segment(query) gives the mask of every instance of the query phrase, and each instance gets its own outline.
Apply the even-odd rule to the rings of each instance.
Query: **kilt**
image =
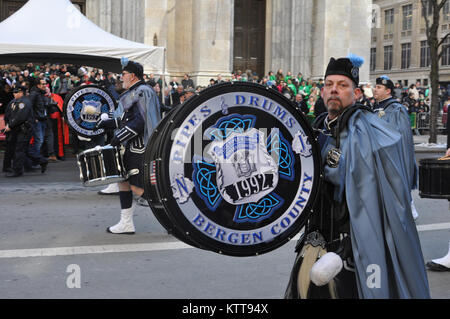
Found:
[[[127,180],[131,185],[141,188],[144,188],[143,175],[144,170],[143,169],[144,157],[144,153],[140,154],[131,152],[128,144],[124,153],[123,159],[126,172],[128,172],[131,170],[136,169],[140,170],[138,174],[130,176]]]

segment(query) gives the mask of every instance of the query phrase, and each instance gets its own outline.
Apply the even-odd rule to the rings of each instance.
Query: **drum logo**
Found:
[[[225,200],[231,204],[238,205],[247,203],[256,202],[271,192],[276,188],[278,181],[278,168],[274,160],[269,154],[264,139],[263,133],[256,129],[252,128],[244,133],[233,133],[228,138],[223,141],[217,141],[213,142],[210,148],[209,154],[214,160],[217,172],[216,176],[218,189]]]
[[[116,107],[116,103],[111,95],[106,91],[94,85],[88,85],[77,88],[66,97],[64,108],[65,115],[69,126],[80,136],[89,137],[105,134],[103,129],[96,129],[95,126],[96,122],[102,113],[109,113],[114,111]]]
[[[101,113],[101,109],[102,103],[98,101],[92,100],[86,100],[82,102],[82,107],[81,111],[80,116],[83,121],[90,122],[96,122],[98,119]]]

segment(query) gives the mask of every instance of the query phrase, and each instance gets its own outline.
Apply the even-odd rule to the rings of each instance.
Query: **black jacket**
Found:
[[[9,125],[9,127],[13,130],[17,129],[21,125],[27,122],[31,124],[33,117],[32,109],[30,101],[26,96],[21,98],[12,100],[8,105],[5,111],[5,123]]]
[[[29,99],[30,99],[33,111],[34,118],[40,121],[43,121],[47,119],[47,114],[45,98],[44,99],[45,95],[46,94],[36,87],[33,87],[30,92]]]
[[[303,100],[300,102],[296,101],[294,102],[297,108],[303,112],[305,116],[306,115],[307,115],[309,111],[309,109],[306,102]]]

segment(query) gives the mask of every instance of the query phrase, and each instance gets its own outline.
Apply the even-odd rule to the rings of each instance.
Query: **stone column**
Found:
[[[222,74],[222,76],[226,77],[230,76],[231,69],[233,37],[232,39],[233,13],[233,1],[225,0],[218,0],[214,1],[204,0],[192,0],[192,61],[193,69],[192,76],[196,84],[204,85],[208,84],[210,78],[216,78],[218,74]]]
[[[358,55],[364,58],[365,62],[360,71],[360,81],[365,82],[369,81],[371,34],[370,30],[371,24],[371,8],[372,0],[342,0],[338,1],[330,0],[317,0],[316,5],[315,28],[313,42],[313,65],[312,78],[323,78],[330,57],[344,57],[351,53]]]
[[[306,76],[311,75],[311,59],[312,47],[314,2],[309,0],[291,0],[279,1],[275,0],[271,2],[271,7],[267,14],[272,14],[269,19],[271,36],[266,39],[271,39],[271,63],[267,64],[274,73],[281,68],[285,74],[290,70],[294,76],[300,71]]]
[[[120,37],[133,41],[142,43],[144,40],[144,12],[144,0],[132,0],[128,1],[116,0],[86,0],[86,17],[106,31],[114,34]]]

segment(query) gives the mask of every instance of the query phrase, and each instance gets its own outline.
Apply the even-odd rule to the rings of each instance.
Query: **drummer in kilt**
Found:
[[[409,177],[405,169],[407,154],[403,153],[403,147],[401,135],[371,110],[355,102],[361,93],[359,87],[359,69],[364,61],[360,57],[351,55],[345,58],[330,59],[325,76],[325,83],[321,94],[328,111],[317,118],[313,124],[321,150],[323,178],[318,199],[296,248],[297,255],[286,292],[285,298],[429,298],[429,287],[417,230],[411,213]]]
[[[143,66],[139,63],[122,58],[122,75],[123,87],[126,91],[120,95],[120,99],[124,112],[120,118],[110,118],[106,119],[103,115],[96,124],[97,128],[112,129],[116,130],[115,135],[110,142],[111,146],[118,146],[123,145],[125,148],[123,159],[126,173],[129,176],[127,180],[119,183],[119,190],[121,210],[120,221],[115,225],[107,228],[107,232],[115,234],[135,234],[135,229],[133,219],[133,213],[135,209],[135,204],[133,201],[133,193],[137,196],[141,197],[144,193],[143,172],[144,153],[147,142],[153,131],[161,119],[159,102],[155,91],[143,81]]]

